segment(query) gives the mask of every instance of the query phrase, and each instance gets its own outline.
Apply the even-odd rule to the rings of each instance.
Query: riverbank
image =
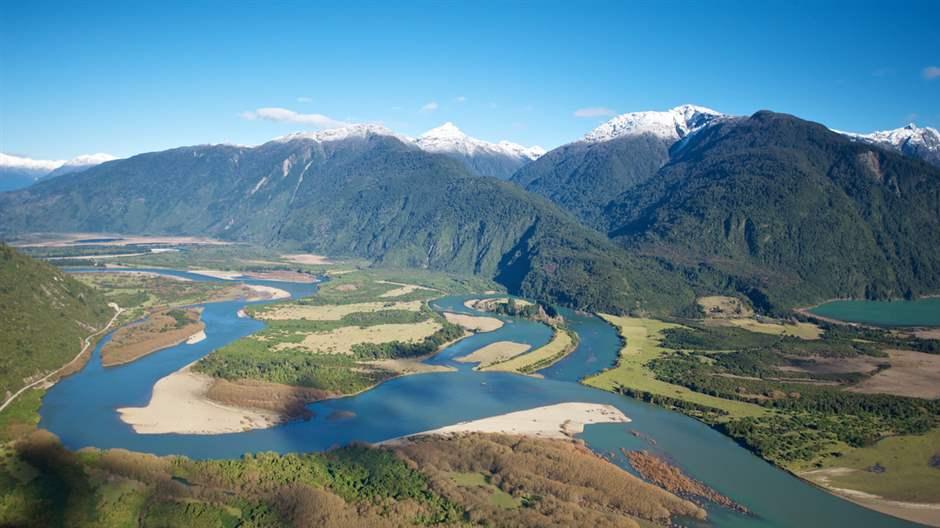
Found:
[[[570,439],[583,432],[585,425],[604,423],[627,423],[631,420],[614,406],[590,403],[569,402],[535,408],[461,423],[382,442],[379,445],[397,445],[416,437],[427,436],[446,436],[467,433],[495,433],[554,439]]]
[[[923,503],[899,501],[886,499],[878,495],[857,490],[834,486],[831,479],[849,474],[857,470],[849,468],[828,468],[800,473],[797,476],[835,495],[859,505],[888,515],[934,527],[940,527],[940,503]]]
[[[103,366],[111,367],[129,363],[152,353],[190,341],[193,337],[204,332],[205,325],[201,320],[201,309],[191,308],[166,310],[154,313],[142,321],[124,326],[113,333],[110,340],[101,348],[101,361]]]

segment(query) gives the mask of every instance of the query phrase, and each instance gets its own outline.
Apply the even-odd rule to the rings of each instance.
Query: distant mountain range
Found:
[[[540,146],[526,147],[506,141],[491,143],[467,136],[452,123],[448,122],[439,127],[432,129],[418,137],[415,142],[420,148],[428,152],[441,153],[462,161],[473,171],[479,175],[507,179],[519,168],[543,155],[545,151]]]
[[[763,111],[750,117],[728,116],[704,107],[685,105],[663,112],[638,112],[617,116],[574,142],[546,153],[506,143],[493,144],[470,138],[448,123],[414,139],[374,124],[279,137],[255,148],[224,145],[186,147],[118,160],[0,196],[0,236],[33,231],[96,231],[209,235],[285,248],[364,257],[385,265],[420,267],[488,275],[514,292],[579,308],[636,313],[676,313],[690,310],[697,293],[730,293],[748,296],[758,308],[770,312],[835,297],[887,298],[940,292],[940,170],[911,156],[929,160],[935,130],[911,128],[862,136],[842,134],[792,116]],[[500,182],[514,167],[519,167],[508,182]]]
[[[77,174],[41,182],[20,191],[0,194],[0,230],[5,234],[29,231],[108,231],[132,233],[194,233],[285,248],[369,258],[383,265],[416,267],[481,274],[495,278],[515,292],[584,309],[623,311],[636,308],[670,312],[692,302],[692,291],[654,259],[631,256],[601,234],[584,227],[556,206],[507,182],[475,175],[461,162],[445,155],[426,152],[407,139],[375,125],[357,125],[323,132],[285,136],[254,148],[225,145],[187,147],[140,155],[94,167]]]
[[[0,191],[12,190],[28,186],[43,178],[50,178],[73,172],[77,172],[102,163],[116,159],[114,156],[102,153],[79,156],[69,160],[38,160],[0,153]]]
[[[940,168],[940,132],[936,129],[929,127],[921,128],[912,123],[904,127],[892,130],[882,131],[867,134],[847,133],[842,133],[856,140],[880,146],[894,150],[908,156],[924,160]]]

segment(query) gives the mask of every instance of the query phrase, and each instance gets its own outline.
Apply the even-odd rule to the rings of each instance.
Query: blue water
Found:
[[[903,327],[940,326],[940,296],[913,300],[878,301],[854,300],[832,301],[810,309],[811,313],[825,317],[846,321],[886,327]]]
[[[40,426],[56,433],[67,447],[123,448],[157,454],[180,454],[195,458],[230,458],[257,451],[302,452],[322,450],[356,441],[374,442],[466,421],[549,404],[574,401],[613,404],[633,420],[628,424],[589,425],[582,437],[591,448],[629,470],[619,448],[649,450],[664,455],[691,475],[752,510],[753,515],[743,515],[716,507],[709,510],[713,527],[898,527],[914,525],[873,512],[827,494],[766,463],[726,437],[695,420],[635,400],[580,385],[574,381],[614,364],[621,343],[614,329],[597,317],[563,312],[580,339],[578,348],[565,359],[540,372],[545,378],[473,371],[471,366],[453,360],[493,341],[510,340],[539,346],[550,340],[551,330],[539,323],[502,317],[507,324],[494,332],[472,335],[447,348],[428,362],[454,366],[458,371],[408,376],[394,379],[359,395],[310,404],[314,418],[268,429],[221,435],[139,435],[118,419],[117,407],[146,405],[156,381],[221,346],[263,328],[263,323],[234,315],[246,303],[237,301],[206,304],[203,312],[207,339],[197,344],[172,347],[123,366],[104,369],[100,363],[101,341],[85,369],[51,387],[43,401]],[[316,286],[266,281],[245,281],[278,286],[298,297],[312,294]],[[432,303],[433,308],[470,313],[459,296],[443,298]],[[214,280],[185,272],[171,273],[195,280]],[[349,418],[334,420],[337,412]]]

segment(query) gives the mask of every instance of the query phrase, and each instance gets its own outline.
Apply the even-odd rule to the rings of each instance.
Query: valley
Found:
[[[436,377],[458,375],[469,383],[449,381],[445,385],[449,393],[463,386],[476,394],[490,383],[505,384],[506,378],[489,378],[483,386],[472,379],[485,374],[461,366],[460,359],[492,344],[503,342],[522,342],[532,350],[491,366],[489,370],[535,371],[541,376],[553,377],[552,372],[563,373],[567,363],[583,365],[584,355],[592,343],[591,332],[579,331],[582,317],[573,312],[561,311],[565,327],[554,330],[541,323],[529,322],[520,315],[507,317],[494,312],[477,312],[476,307],[498,311],[506,309],[505,294],[495,293],[484,295],[472,292],[493,291],[493,284],[462,277],[430,274],[414,271],[344,270],[345,264],[330,265],[342,272],[318,286],[317,293],[310,297],[311,287],[302,283],[281,282],[277,284],[293,294],[293,298],[270,304],[250,304],[241,311],[252,317],[243,319],[227,315],[234,322],[264,321],[263,329],[251,324],[256,330],[221,346],[216,342],[200,350],[213,351],[200,360],[194,355],[203,342],[177,345],[178,349],[189,351],[185,357],[176,357],[170,365],[163,360],[147,367],[148,358],[140,358],[126,366],[107,369],[91,365],[68,381],[77,383],[86,373],[97,387],[105,381],[99,376],[108,376],[114,401],[134,401],[125,395],[131,386],[155,384],[152,399],[146,395],[140,408],[119,408],[121,419],[134,425],[131,434],[119,433],[105,416],[98,418],[77,406],[69,405],[44,418],[39,424],[56,432],[68,446],[93,445],[103,448],[122,446],[135,450],[152,451],[158,444],[137,441],[150,437],[165,444],[171,432],[178,438],[171,447],[156,449],[157,453],[190,453],[198,458],[224,456],[224,452],[198,441],[199,436],[208,439],[221,432],[278,431],[287,426],[337,433],[334,423],[353,429],[353,438],[368,439],[376,424],[368,424],[371,395],[391,391],[399,398],[409,394],[421,394]],[[781,410],[766,406],[766,400],[744,394],[744,398],[722,394],[714,396],[693,391],[684,380],[665,377],[657,362],[675,356],[678,343],[662,348],[663,331],[674,329],[696,329],[702,322],[686,321],[668,322],[608,316],[609,322],[618,328],[622,339],[637,350],[622,353],[617,367],[586,380],[587,384],[615,390],[683,412],[718,427],[744,419],[764,420],[780,415]],[[700,337],[693,333],[681,337],[694,343],[702,342],[703,350],[713,350],[707,339],[718,339],[725,344],[735,343],[730,334],[752,345],[779,340],[812,343],[819,340],[818,332],[811,332],[807,322],[788,333],[784,324],[770,319],[754,320],[738,309],[732,318],[713,317],[697,331],[705,333]],[[460,321],[477,332],[455,342],[443,343],[429,353],[424,351],[426,337],[415,336],[411,341],[398,339],[396,347],[389,348],[380,342],[369,342],[367,334],[343,333],[341,329],[351,327],[367,329],[376,325],[418,325],[435,320],[439,332],[448,322],[440,313],[462,315]],[[149,268],[154,275],[142,274],[143,270],[112,268],[111,272],[79,273],[75,276],[97,281],[107,297],[119,294],[127,295],[128,285],[126,280],[149,281],[155,292],[160,292],[170,284],[206,284],[218,288],[231,288],[243,280],[221,279],[204,275],[159,268]],[[565,397],[569,389],[563,389],[550,379],[531,378],[535,384],[549,384],[541,402],[588,401],[611,402],[634,422],[646,412],[632,405],[622,406],[627,401],[616,395],[611,400],[578,390]],[[214,329],[215,308],[224,306],[228,315],[238,311],[225,296],[216,298],[206,297],[200,304],[207,320],[206,338],[221,337]],[[327,348],[308,349],[296,336],[309,336],[317,333],[331,333],[342,336],[343,350]],[[417,414],[407,413],[420,424],[410,432],[391,427],[372,439],[403,437],[440,428],[442,432],[462,430],[432,425]],[[466,406],[471,401],[459,400],[458,392],[440,400],[445,393],[435,391],[444,412],[438,419],[453,423],[455,410]],[[28,418],[13,418],[21,431],[28,431],[36,422],[28,419],[29,411],[18,409],[38,408],[31,395],[9,414],[0,415],[0,419],[20,415]],[[79,430],[67,425],[77,415],[83,415],[82,424],[98,422],[111,440],[88,438],[86,428]],[[292,450],[296,448],[267,443],[277,437],[234,440],[232,447],[237,450],[257,450],[259,440],[269,448]],[[500,431],[511,434],[528,434],[517,428],[518,421],[510,418],[505,427],[490,428],[481,420],[481,428],[471,427],[466,431]],[[143,381],[138,375],[117,372],[135,365],[140,369],[153,369],[158,363],[165,376],[158,373],[146,374],[152,382]],[[501,397],[487,405],[497,404],[506,412],[538,406],[533,400],[519,401],[509,408],[502,407],[507,402]],[[857,451],[862,458],[866,448],[846,450],[844,456],[814,463],[824,468],[838,460],[848,460]],[[50,410],[76,398],[63,394],[58,397],[45,396]],[[888,497],[892,495],[876,482],[850,485],[859,490],[876,490]],[[202,384],[191,388],[173,384],[199,372],[202,363],[207,371],[192,378]],[[242,347],[260,345],[270,349],[257,357],[243,356]],[[346,399],[333,399],[344,394],[358,394],[366,407],[349,406]],[[394,377],[405,373],[416,374],[399,380],[412,379],[419,384],[410,383],[400,389],[394,388]],[[360,362],[361,367],[329,369],[333,361]],[[474,319],[502,321],[500,327],[478,328]],[[754,321],[763,332],[754,333],[745,330],[744,320]],[[631,444],[630,436],[620,432],[615,435],[622,447]],[[662,440],[663,431],[651,431],[641,437]],[[742,501],[751,509],[761,511],[760,500]],[[279,373],[277,365],[290,365],[291,378]],[[689,460],[678,451],[668,451],[672,457],[678,457],[689,468]],[[513,310],[529,312],[526,301],[519,300]],[[604,454],[603,443],[595,444],[587,440],[593,451]],[[908,472],[907,466],[889,463],[892,471]],[[168,353],[167,358],[177,354],[170,349],[154,353],[154,358]],[[653,424],[641,418],[636,426],[644,429]],[[493,373],[522,381],[528,378],[516,375]],[[174,424],[170,430],[160,424],[160,412],[165,418],[164,424]],[[264,357],[288,362],[266,364]],[[613,346],[607,352],[613,361],[617,347]],[[337,437],[326,436],[319,442],[333,442]],[[167,396],[176,398],[188,394],[184,400],[163,400]],[[260,284],[258,279],[247,279],[248,286]],[[279,257],[268,255],[265,262],[276,262]],[[249,277],[253,270],[246,268],[239,272]],[[592,425],[581,435],[589,439]],[[806,477],[818,481],[810,468]],[[145,292],[151,292],[139,282],[135,285]],[[177,420],[181,408],[186,420]],[[479,408],[468,416],[481,416]],[[544,350],[539,358],[527,357]],[[617,446],[610,455],[616,461]],[[629,461],[623,458],[623,467],[630,467]],[[594,369],[603,370],[604,364],[598,364]],[[428,409],[415,401],[416,408]],[[548,365],[538,373],[538,365]],[[240,365],[249,366],[256,370],[246,370]],[[405,410],[396,404],[398,414]],[[330,270],[319,270],[327,277]],[[634,363],[623,363],[628,356]],[[714,478],[700,475],[707,482]],[[115,288],[109,293],[106,283]],[[117,381],[129,375],[127,382]],[[202,412],[199,405],[209,405]],[[118,282],[107,282],[111,276]],[[756,443],[751,449],[759,450]],[[494,301],[481,302],[481,298]]]

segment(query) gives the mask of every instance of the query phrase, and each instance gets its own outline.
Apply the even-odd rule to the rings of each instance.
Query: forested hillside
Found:
[[[33,231],[106,231],[132,233],[197,234],[328,254],[367,257],[382,265],[414,267],[473,273],[495,278],[515,293],[584,309],[621,312],[630,310],[672,312],[692,305],[693,294],[680,278],[656,260],[632,256],[550,203],[507,183],[473,175],[458,161],[442,155],[428,153],[388,135],[367,131],[333,141],[302,139],[271,142],[259,147],[199,146],[141,155],[40,184],[19,192],[0,195],[0,229],[7,233]]]
[[[673,153],[673,160],[652,178],[619,196],[605,211],[610,236],[631,250],[667,258],[679,265],[711,270],[731,287],[750,293],[758,307],[788,307],[835,297],[909,297],[940,291],[940,170],[928,164],[849,139],[822,126],[782,114],[761,111],[750,118],[719,122],[700,131]]]
[[[0,352],[0,401],[6,400],[9,396],[27,384],[26,380],[43,375],[57,369],[73,359],[82,348],[81,340],[105,325],[113,313],[98,293],[50,265],[22,255],[7,245],[0,244]]]

